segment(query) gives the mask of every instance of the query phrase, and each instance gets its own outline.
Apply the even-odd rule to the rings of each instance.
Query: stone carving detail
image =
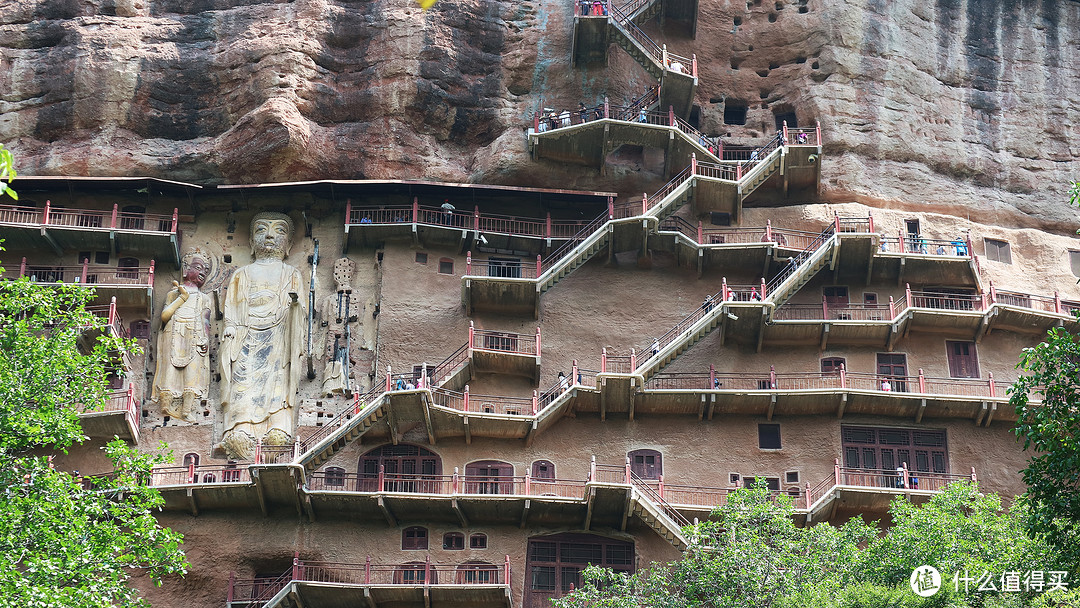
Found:
[[[198,250],[190,250],[183,255],[181,283],[173,280],[173,288],[167,295],[161,315],[162,327],[158,337],[156,370],[152,390],[152,398],[159,402],[163,415],[192,422],[196,420],[196,405],[207,397],[209,381],[209,359],[211,300],[209,295],[200,291],[211,271],[210,257]]]
[[[354,389],[352,377],[353,366],[352,355],[352,342],[357,338],[356,332],[350,324],[357,323],[363,304],[354,292],[351,284],[355,271],[355,263],[346,257],[336,260],[333,267],[336,291],[323,300],[320,310],[321,325],[327,328],[324,352],[327,359],[322,387],[323,394],[329,396],[351,393]]]
[[[224,300],[225,327],[221,346],[223,435],[221,445],[230,458],[248,460],[254,457],[256,441],[260,440],[266,445],[284,445],[291,442],[295,424],[295,406],[305,339],[306,312],[304,302],[297,297],[304,287],[300,271],[284,262],[289,250],[293,233],[293,222],[287,215],[276,213],[259,213],[252,220],[250,234],[254,262],[237,270],[231,277]]]

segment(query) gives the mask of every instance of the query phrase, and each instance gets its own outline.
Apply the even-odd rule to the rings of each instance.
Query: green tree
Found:
[[[10,187],[10,183],[16,176],[16,171],[14,167],[13,157],[10,151],[6,149],[0,143],[0,198],[6,194],[15,200],[19,199],[17,193]]]
[[[1031,453],[1027,466],[1022,472],[1031,506],[1027,520],[1030,532],[1053,545],[1075,570],[1080,570],[1080,338],[1061,328],[1052,328],[1042,343],[1022,351],[1019,367],[1022,373],[1010,389],[1010,402],[1016,409],[1018,421],[1014,431]]]
[[[84,440],[78,420],[79,411],[103,406],[106,399],[106,372],[119,348],[132,348],[107,335],[97,339],[89,353],[79,351],[87,330],[103,324],[84,307],[93,293],[81,286],[46,287],[23,280],[0,283],[0,431],[0,591],[0,607],[129,607],[146,605],[128,583],[132,571],[145,571],[156,583],[165,575],[186,571],[180,535],[158,525],[152,514],[164,502],[158,492],[144,483],[152,466],[166,457],[141,454],[117,439],[105,447],[116,471],[110,478],[82,482],[71,474],[54,469],[47,454],[61,452]]]

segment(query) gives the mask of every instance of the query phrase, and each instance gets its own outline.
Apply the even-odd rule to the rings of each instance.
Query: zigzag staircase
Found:
[[[732,296],[722,291],[711,296],[711,300],[717,304],[709,308],[699,308],[682,320],[657,340],[659,348],[657,354],[650,354],[654,345],[647,345],[640,351],[649,354],[634,372],[641,375],[646,381],[720,325],[728,311],[722,304]],[[790,260],[787,267],[770,282],[766,289],[766,296],[761,303],[773,310],[785,303],[821,270],[833,262],[839,245],[834,226],[830,225],[805,249]]]
[[[631,513],[639,518],[659,535],[681,551],[689,548],[689,542],[682,532],[682,528],[691,525],[686,518],[663,499],[656,490],[635,475],[631,473],[632,497]]]
[[[538,280],[538,288],[542,294],[550,289],[561,279],[582,265],[609,244],[617,225],[632,223],[626,221],[644,216],[662,220],[679,208],[690,194],[695,179],[688,167],[650,198],[645,201],[646,207],[641,214],[620,215],[617,219],[614,213],[606,213],[597,218],[550,255],[546,264],[550,264],[541,274]]]
[[[341,412],[332,420],[300,442],[297,463],[301,464],[309,471],[313,471],[328,460],[338,451],[356,439],[387,415],[386,409],[387,403],[384,387],[380,385],[363,395],[356,398],[349,408]]]

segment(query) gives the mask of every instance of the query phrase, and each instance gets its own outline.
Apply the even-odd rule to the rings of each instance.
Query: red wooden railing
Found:
[[[941,491],[949,484],[961,480],[977,481],[975,469],[971,468],[970,474],[941,473],[926,471],[911,471],[904,462],[897,469],[865,469],[840,466],[838,458],[834,463],[834,472],[813,487],[806,484],[803,508],[809,510],[817,502],[838,486],[844,486],[862,488],[895,489],[902,493],[910,490]]]
[[[539,327],[533,335],[489,330],[476,329],[470,320],[469,337],[469,343],[473,349],[477,349],[518,354],[541,356],[541,339]]]
[[[351,225],[383,225],[415,222],[435,226],[465,228],[484,233],[524,237],[563,239],[570,238],[585,226],[585,222],[552,219],[549,214],[544,218],[534,218],[482,213],[476,207],[471,211],[455,209],[449,212],[443,208],[416,206],[403,206],[356,207],[351,202],[347,204],[346,224]]]
[[[13,279],[28,277],[33,281],[44,284],[86,284],[105,287],[124,286],[153,286],[155,262],[151,261],[149,267],[109,267],[90,265],[88,260],[83,260],[82,265],[72,266],[38,266],[28,265],[25,257],[23,257],[19,270],[4,271],[2,278]]]
[[[51,226],[72,228],[167,233],[177,233],[178,209],[174,209],[171,215],[165,214],[121,212],[118,205],[114,204],[112,210],[97,210],[55,207],[48,200],[43,208],[8,205],[0,205],[0,224],[35,226]]]

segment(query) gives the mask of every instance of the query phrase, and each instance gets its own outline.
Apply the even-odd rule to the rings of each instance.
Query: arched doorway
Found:
[[[514,468],[512,464],[500,461],[490,460],[472,462],[466,465],[465,493],[472,494],[513,494],[513,481]]]
[[[441,474],[441,459],[437,454],[419,446],[409,445],[392,445],[388,444],[371,450],[360,457],[358,470],[360,491],[373,492],[411,492],[438,493],[441,484],[438,478]],[[384,481],[382,489],[377,486],[381,466],[383,470]]]

